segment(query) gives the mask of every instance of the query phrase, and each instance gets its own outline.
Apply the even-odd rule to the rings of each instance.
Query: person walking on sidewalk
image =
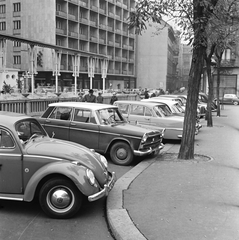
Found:
[[[90,89],[89,92],[89,94],[86,94],[83,98],[83,102],[89,102],[96,103],[96,97],[93,93],[93,89]]]

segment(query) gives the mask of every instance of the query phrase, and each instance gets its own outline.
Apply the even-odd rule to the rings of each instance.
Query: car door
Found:
[[[74,111],[72,121],[70,122],[69,135],[69,139],[70,141],[78,143],[89,148],[95,149],[97,152],[99,149],[99,125],[97,122],[95,113],[90,109],[76,108]]]
[[[42,124],[50,137],[53,136],[56,138],[64,140],[69,140],[69,133],[70,121],[72,117],[72,108],[68,107],[55,107],[53,111],[51,113],[45,120],[43,124]]]
[[[0,128],[0,193],[17,194],[18,194],[22,193],[23,189],[22,188],[23,181],[22,168],[22,155],[21,151],[14,138],[11,134],[7,129]]]
[[[129,123],[134,123],[146,125],[151,125],[151,118],[152,116],[149,109],[148,108],[138,104],[131,104],[129,111],[129,115],[128,120],[131,122]]]

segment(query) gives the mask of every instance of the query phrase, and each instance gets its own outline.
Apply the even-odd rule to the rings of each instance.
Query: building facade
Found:
[[[135,43],[136,39],[134,29],[128,30],[127,19],[130,13],[135,8],[135,1],[129,0],[37,0],[18,0],[2,0],[0,3],[0,33],[42,42],[70,49],[69,53],[62,53],[60,59],[60,66],[59,85],[70,88],[74,83],[73,71],[75,58],[72,56],[72,52],[76,51],[79,58],[79,73],[77,77],[77,89],[90,88],[90,77],[92,77],[92,87],[98,89],[102,89],[102,67],[107,68],[107,74],[105,80],[105,88],[120,89],[136,87],[135,61]],[[54,64],[51,49],[45,48],[38,46],[36,56],[37,70],[35,76],[35,87],[38,85],[54,85],[55,79],[53,75]],[[27,73],[29,66],[29,46],[17,41],[11,42],[7,41],[7,52],[6,67],[20,69],[19,74],[23,76]],[[106,60],[103,67],[101,60],[102,55]]]
[[[178,70],[179,43],[179,39],[173,30],[172,27],[164,22],[160,23],[162,24],[149,23],[146,30],[141,35],[137,36],[136,66],[137,80],[137,86],[143,88],[159,88],[165,90],[163,91],[169,90],[170,92],[175,90],[181,87],[179,79]]]

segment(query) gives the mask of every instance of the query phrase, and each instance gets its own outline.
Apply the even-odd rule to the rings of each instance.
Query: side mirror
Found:
[[[55,134],[53,131],[52,134],[51,138],[54,138]]]

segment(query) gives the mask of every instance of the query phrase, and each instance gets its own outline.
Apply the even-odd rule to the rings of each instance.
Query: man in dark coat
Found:
[[[90,89],[89,92],[89,94],[86,94],[83,98],[83,102],[89,102],[96,103],[97,102],[96,97],[93,93],[93,89]]]

